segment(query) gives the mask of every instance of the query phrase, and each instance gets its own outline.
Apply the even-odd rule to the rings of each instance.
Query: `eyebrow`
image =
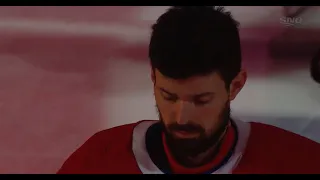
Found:
[[[201,97],[210,95],[214,95],[216,93],[210,92],[205,92],[203,93],[191,95],[189,96],[197,97]],[[177,94],[169,92],[169,91],[163,88],[159,87],[160,90],[166,93],[174,96],[179,96]]]

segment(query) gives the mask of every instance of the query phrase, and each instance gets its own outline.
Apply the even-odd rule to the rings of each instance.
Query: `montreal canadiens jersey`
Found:
[[[140,122],[120,126],[98,132],[90,138],[65,161],[58,173],[59,174],[171,174],[170,167],[166,158],[161,140],[161,127],[158,121],[138,121]],[[232,120],[232,123],[236,130],[237,137],[234,145],[222,163],[212,171],[206,173],[215,174],[320,174],[320,144],[296,134],[273,126],[260,123],[250,122],[245,122],[237,120]]]

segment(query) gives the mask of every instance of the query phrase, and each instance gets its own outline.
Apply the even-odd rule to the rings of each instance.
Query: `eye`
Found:
[[[178,100],[177,96],[171,95],[167,93],[163,92],[161,92],[162,97],[166,100],[169,101],[174,102]]]
[[[204,105],[210,103],[207,101],[203,101],[198,100],[194,101],[194,104],[197,105]]]
[[[176,97],[163,97],[165,100],[174,102],[178,100],[177,99]]]
[[[201,105],[199,106],[204,105],[205,105],[211,102],[213,98],[212,96],[207,96],[205,97],[197,98],[193,101],[195,105]]]

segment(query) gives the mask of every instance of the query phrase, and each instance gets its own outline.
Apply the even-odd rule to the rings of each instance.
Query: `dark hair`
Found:
[[[320,49],[319,49],[316,54],[311,61],[310,70],[312,79],[318,83],[320,83]]]
[[[149,47],[149,56],[152,68],[158,70],[167,77],[175,79],[185,79],[193,76],[204,75],[214,72],[219,72],[226,83],[227,87],[239,72],[241,68],[241,49],[238,28],[239,23],[232,18],[230,12],[225,12],[224,7],[204,6],[187,6],[185,7],[179,6],[172,7],[159,17],[157,21],[152,27],[152,32]]]

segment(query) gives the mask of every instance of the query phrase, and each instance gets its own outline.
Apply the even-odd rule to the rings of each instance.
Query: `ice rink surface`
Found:
[[[0,173],[55,173],[66,158],[90,136],[99,130],[144,119],[156,119],[157,115],[155,109],[147,53],[149,33],[149,27],[167,7],[82,7],[0,7],[0,154]],[[249,77],[247,84],[232,105],[233,116],[248,121],[260,121],[290,130],[320,142],[320,86],[311,80],[308,69],[309,58],[295,60],[276,60],[269,57],[266,46],[270,39],[282,33],[286,28],[279,20],[282,16],[280,6],[268,7],[227,7],[241,23],[244,67],[248,69]],[[306,13],[303,17],[304,27],[316,29],[320,24],[314,14],[310,15]]]

